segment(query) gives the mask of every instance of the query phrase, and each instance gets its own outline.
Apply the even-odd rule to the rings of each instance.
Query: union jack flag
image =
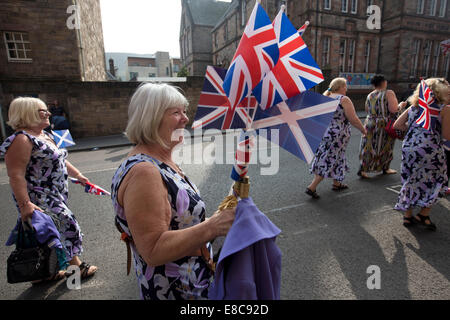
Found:
[[[269,17],[260,4],[257,1],[250,17],[236,52],[226,75],[223,86],[224,90],[230,101],[233,111],[245,97],[250,96],[252,90],[275,65],[278,61],[279,55],[279,51],[276,37],[274,29]]]
[[[248,172],[248,164],[250,163],[251,153],[253,148],[255,144],[255,131],[242,131],[239,140],[238,145],[235,156],[235,163],[232,169],[231,177],[234,181],[238,181],[242,178],[246,176]]]
[[[279,42],[280,54],[280,59],[275,67],[256,87],[253,91],[263,110],[267,109],[283,101],[285,101],[311,88],[325,80],[321,70],[315,62],[303,40],[282,9],[274,20],[274,27]]]
[[[88,193],[96,195],[111,195],[110,192],[109,192],[102,188],[94,184],[88,182],[85,186],[85,192]],[[74,178],[70,178],[71,182],[75,183],[76,184],[82,184],[79,180]]]
[[[258,109],[255,115],[255,119],[252,127],[257,130],[257,134],[261,134],[260,129],[268,129],[267,139],[271,140],[272,135],[270,130],[279,130],[279,142],[280,146],[309,164],[311,163],[322,139],[333,117],[335,110],[339,104],[339,100],[330,98],[311,91],[307,91],[298,95],[267,110]]]
[[[418,119],[416,120],[416,124],[420,125],[427,130],[430,130],[433,126],[433,119],[440,117],[440,108],[437,104],[435,100],[434,95],[432,91],[423,79],[420,84],[419,93],[419,106],[422,110],[422,112]]]
[[[440,44],[444,55],[446,55],[450,53],[450,39],[444,41],[443,40]]]
[[[205,129],[214,128],[222,130],[231,129],[246,128],[250,126],[253,114],[258,104],[256,98],[252,96],[244,99],[236,108],[232,108],[230,102],[223,89],[223,80],[226,74],[226,70],[224,69],[208,66],[207,69],[203,88],[192,128],[194,129],[201,128]]]
[[[303,36],[303,35],[310,23],[309,21],[306,21],[304,25],[298,30],[298,33],[301,35],[299,36]]]

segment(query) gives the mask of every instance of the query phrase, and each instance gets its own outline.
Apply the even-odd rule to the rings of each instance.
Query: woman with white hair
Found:
[[[325,178],[333,179],[332,191],[340,191],[348,188],[348,186],[342,183],[345,177],[345,173],[349,170],[345,154],[347,146],[351,136],[351,124],[357,128],[365,135],[366,130],[357,115],[352,101],[345,95],[347,91],[347,83],[345,78],[336,78],[331,81],[329,88],[324,93],[324,95],[340,101],[332,120],[327,130],[324,135],[311,166],[310,172],[316,176],[306,190],[306,193],[315,199],[321,198],[316,191],[317,186]]]
[[[212,251],[210,242],[217,237],[226,235],[234,220],[235,209],[229,209],[214,213],[211,218],[206,219],[205,205],[200,196],[199,190],[172,159],[172,153],[175,146],[182,142],[183,137],[179,134],[188,122],[186,114],[187,100],[176,88],[165,84],[144,84],[139,87],[131,99],[128,112],[129,117],[126,132],[128,139],[135,145],[117,170],[112,180],[112,200],[116,215],[116,223],[123,236],[130,245],[134,256],[134,263],[141,299],[157,300],[174,299],[206,299],[213,275]]]
[[[50,134],[43,130],[50,125],[49,118],[51,114],[43,101],[36,98],[15,98],[11,103],[8,115],[9,119],[8,124],[15,130],[14,134],[7,138],[0,147],[0,154],[5,154],[5,162],[14,200],[18,208],[22,221],[27,221],[33,216],[35,209],[51,216],[60,234],[66,257],[70,264],[79,266],[82,279],[91,276],[97,271],[97,266],[92,266],[80,260],[79,256],[82,252],[82,234],[77,220],[67,205],[68,195],[68,176],[78,179],[84,184],[89,180],[67,160],[67,150],[58,148]],[[60,271],[54,278],[49,280],[57,280],[64,277],[64,272]]]
[[[410,100],[411,106],[394,122],[394,128],[407,132],[402,145],[402,161],[401,170],[402,186],[395,209],[404,212],[403,225],[408,228],[417,222],[434,232],[437,226],[431,221],[429,216],[432,207],[445,193],[448,180],[446,159],[443,145],[445,139],[450,140],[450,109],[446,105],[449,101],[450,85],[445,79],[431,78],[424,81],[432,91],[437,104],[440,109],[440,116],[433,119],[429,130],[416,122],[421,117],[423,110],[419,105],[419,97],[420,83]],[[420,207],[420,213],[413,217],[413,207]]]

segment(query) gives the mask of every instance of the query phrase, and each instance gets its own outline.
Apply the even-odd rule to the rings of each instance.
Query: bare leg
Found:
[[[309,186],[308,187],[312,192],[316,191],[318,185],[323,181],[324,177],[320,176],[316,174],[313,180]]]
[[[73,265],[80,266],[82,262],[81,261],[78,256],[74,256],[69,262],[70,265]],[[89,276],[93,274],[97,271],[98,268],[95,266],[90,266],[88,272],[87,271],[87,276]]]

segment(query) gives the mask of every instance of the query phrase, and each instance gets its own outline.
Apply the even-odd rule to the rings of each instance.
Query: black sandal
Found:
[[[319,199],[320,197],[317,193],[316,191],[313,191],[308,188],[307,188],[305,192],[305,193],[309,195],[313,198],[315,199]]]
[[[91,265],[85,262],[82,262],[79,266],[81,279],[85,279],[90,277],[94,275],[95,274],[97,270],[96,270],[90,274],[89,273],[89,268],[90,270]],[[74,274],[75,271],[71,272],[73,273],[67,272],[66,272],[65,276],[68,277],[69,277]]]
[[[332,190],[335,191],[339,191],[344,190],[350,188],[346,185],[341,183],[338,185],[333,184]]]
[[[423,225],[429,230],[434,231],[437,229],[435,224],[430,220],[429,216],[424,216],[419,213],[419,214],[416,215],[420,220],[415,219],[418,220],[416,221]],[[427,219],[429,222],[429,224],[426,223]]]
[[[413,216],[409,217],[404,216],[403,218],[404,222],[403,221],[403,226],[408,228],[409,227],[410,227],[415,224],[416,220]],[[406,222],[407,221],[409,222]]]

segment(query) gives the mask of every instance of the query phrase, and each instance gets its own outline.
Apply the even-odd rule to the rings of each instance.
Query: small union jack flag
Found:
[[[444,55],[446,55],[450,53],[450,39],[444,41],[443,40],[440,44]]]
[[[242,178],[246,176],[248,172],[248,165],[250,162],[252,149],[254,148],[255,142],[255,131],[243,131],[240,136],[235,156],[235,163],[232,170],[231,177],[234,181],[238,181]]]
[[[309,21],[306,21],[304,25],[298,30],[298,33],[301,35],[299,36],[303,36],[303,35],[310,23]]]
[[[279,44],[280,52],[280,59],[275,67],[255,88],[253,92],[263,110],[267,109],[283,101],[285,101],[311,88],[325,80],[321,70],[311,55],[306,45],[296,29],[289,20],[282,9],[274,20],[274,26]]]
[[[278,62],[279,52],[276,35],[272,24],[269,17],[260,4],[256,2],[236,52],[226,75],[223,86],[225,92],[229,99],[233,109],[237,107],[244,98],[250,96],[252,90],[276,64]]]
[[[88,182],[85,186],[85,192],[88,193],[96,195],[111,195],[110,192],[109,192],[102,188],[94,184]],[[75,183],[76,184],[82,184],[79,180],[74,178],[70,178],[71,182]]]
[[[416,124],[420,125],[427,130],[431,130],[433,126],[433,119],[439,118],[440,112],[440,108],[437,104],[432,91],[423,79],[420,84],[419,93],[419,106],[422,110],[422,112],[418,119],[416,120]]]
[[[226,73],[225,69],[208,66],[206,72],[203,88],[192,128],[196,129],[200,128],[207,129],[213,128],[222,130],[231,129],[246,128],[250,127],[252,117],[258,104],[256,98],[252,96],[243,100],[234,110],[224,91],[222,86]]]

